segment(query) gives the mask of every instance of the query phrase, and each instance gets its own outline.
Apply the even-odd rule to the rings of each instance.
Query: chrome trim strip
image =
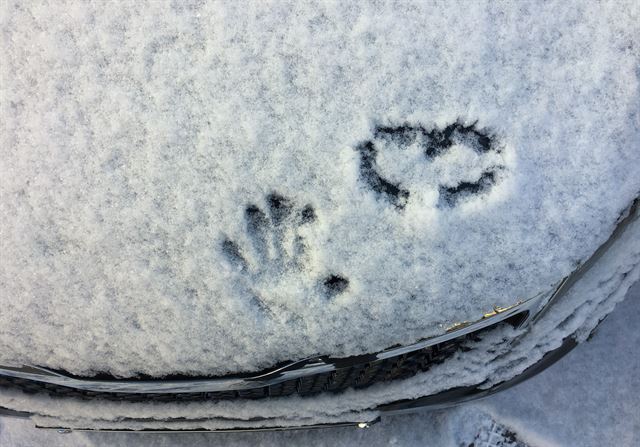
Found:
[[[238,377],[204,378],[173,380],[137,380],[133,379],[111,380],[85,379],[70,376],[45,368],[31,366],[20,368],[0,366],[0,375],[32,380],[84,390],[98,392],[149,393],[189,393],[245,390],[274,385],[286,381],[303,377],[330,372],[350,363],[380,360],[405,354],[423,349],[433,345],[466,335],[507,319],[520,312],[529,311],[529,315],[537,313],[548,294],[541,294],[494,315],[477,321],[459,329],[406,346],[392,348],[375,354],[335,359],[324,357],[314,357],[291,363],[275,370],[249,377]]]
[[[313,430],[329,428],[337,428],[350,427],[360,429],[366,429],[381,421],[379,417],[372,420],[356,422],[342,422],[319,424],[292,426],[258,427],[219,429],[143,429],[139,430],[131,429],[103,429],[73,428],[42,426],[36,424],[35,428],[45,430],[54,430],[61,434],[66,434],[74,432],[103,432],[126,433],[137,433],[141,434],[150,433],[234,433],[261,432],[285,431],[304,430]]]
[[[376,359],[383,359],[397,356],[415,351],[455,338],[477,331],[501,321],[508,319],[514,315],[528,310],[530,314],[537,313],[542,301],[550,294],[546,294],[540,294],[516,305],[503,312],[498,313],[490,317],[479,320],[464,327],[442,335],[433,337],[411,345],[391,349],[383,351],[375,355]]]

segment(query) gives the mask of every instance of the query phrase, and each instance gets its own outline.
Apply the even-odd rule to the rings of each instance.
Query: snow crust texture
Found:
[[[523,384],[478,402],[445,410],[383,417],[381,422],[365,430],[354,429],[300,430],[292,432],[165,434],[146,434],[142,437],[135,433],[76,432],[62,436],[54,432],[34,429],[34,421],[0,417],[0,444],[18,447],[50,444],[81,447],[109,445],[128,446],[232,446],[237,447],[282,445],[381,446],[397,445],[406,446],[479,446],[493,434],[494,444],[500,441],[499,431],[516,432],[516,441],[531,446],[636,446],[640,439],[640,416],[637,411],[637,396],[640,391],[640,379],[637,375],[640,361],[634,354],[640,341],[640,331],[635,325],[640,306],[640,282],[636,282],[627,293],[626,297],[597,329],[593,337],[541,374]],[[502,441],[514,442],[503,436]]]
[[[0,395],[0,407],[35,413],[34,422],[44,426],[62,426],[75,428],[182,429],[209,429],[278,426],[298,426],[323,423],[371,421],[381,414],[375,408],[385,403],[431,395],[454,387],[479,385],[487,388],[515,377],[537,362],[548,352],[560,346],[566,337],[573,336],[579,341],[584,341],[598,324],[624,297],[630,287],[640,279],[640,214],[636,213],[634,220],[596,264],[546,313],[528,329],[515,330],[509,327],[491,332],[467,352],[460,352],[445,362],[409,379],[379,384],[363,390],[349,390],[338,395],[326,393],[306,398],[295,396],[252,401],[246,400],[188,403],[138,403],[52,398],[43,394],[28,395],[17,391],[3,391]]]
[[[336,357],[372,352],[437,334],[454,322],[477,319],[497,305],[506,306],[548,290],[591,254],[610,234],[620,213],[640,192],[640,6],[637,1],[587,2],[284,2],[69,2],[55,1],[1,3],[0,177],[0,365],[42,365],[84,375],[101,371],[120,376],[182,374],[214,375],[262,369],[283,361],[324,354]],[[516,366],[505,364],[505,376]]]

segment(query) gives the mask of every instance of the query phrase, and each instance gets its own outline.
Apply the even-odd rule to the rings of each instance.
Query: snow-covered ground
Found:
[[[390,417],[364,431],[349,428],[272,433],[232,434],[139,434],[83,433],[59,434],[54,431],[36,430],[30,421],[6,418],[0,419],[0,445],[16,447],[41,445],[60,446],[172,446],[176,445],[202,446],[207,445],[248,446],[291,445],[345,446],[359,445],[374,446],[466,446],[475,441],[476,447],[491,446],[486,441],[491,431],[496,432],[502,427],[515,434],[519,443],[531,446],[637,446],[640,442],[640,369],[640,326],[637,321],[640,314],[640,283],[636,283],[626,297],[601,325],[592,339],[580,345],[558,363],[534,378],[507,391],[478,402],[448,410]],[[498,425],[491,430],[492,422]]]

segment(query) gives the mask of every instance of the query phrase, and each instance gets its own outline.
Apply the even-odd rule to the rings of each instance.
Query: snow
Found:
[[[28,395],[18,391],[4,390],[0,395],[0,407],[35,413],[34,422],[44,426],[62,426],[74,428],[187,429],[251,428],[274,426],[299,426],[323,423],[366,421],[375,419],[380,413],[374,409],[381,404],[433,394],[458,386],[482,385],[487,387],[512,378],[540,360],[548,352],[558,347],[567,336],[575,336],[578,341],[584,341],[599,321],[612,311],[616,303],[622,300],[630,286],[640,278],[640,211],[636,210],[630,222],[603,255],[561,299],[520,337],[517,342],[511,342],[526,329],[515,330],[508,326],[490,333],[465,353],[459,352],[447,361],[411,378],[376,385],[360,390],[352,389],[340,394],[327,393],[307,398],[297,396],[257,400],[208,401],[189,403],[136,403],[84,401],[70,398],[54,399],[40,394]]]
[[[608,238],[620,214],[640,192],[639,9],[638,2],[500,2],[363,4],[151,2],[44,2],[29,4],[3,2],[0,114],[0,364],[49,366],[78,374],[216,374],[257,370],[284,361],[325,353],[336,357],[376,351],[441,333],[450,323],[477,319],[489,310],[548,291]],[[605,257],[514,346],[507,343],[520,333],[508,327],[494,332],[471,350],[408,380],[320,397],[159,405],[59,400],[16,392],[0,393],[0,406],[36,412],[36,423],[77,427],[148,428],[212,428],[294,425],[375,419],[378,404],[436,393],[454,386],[498,383],[519,374],[573,333],[582,341],[640,277],[640,225],[637,218]],[[623,399],[628,387],[596,387],[602,380],[593,358],[607,353],[603,347],[590,358],[580,395],[562,390],[570,377],[558,372],[553,396],[541,391],[528,401],[500,396],[474,407],[397,419],[400,427],[426,424],[425,433],[411,432],[418,444],[443,426],[458,427],[480,408],[468,431],[447,428],[433,436],[473,439],[479,425],[493,431],[495,421],[517,431],[527,442],[570,444],[573,439],[632,442],[638,437],[637,404]],[[590,428],[608,422],[601,430],[572,431],[566,404],[589,407]],[[362,440],[376,432],[380,443],[399,443],[377,428],[347,435]],[[611,400],[616,412],[600,418],[601,402]],[[548,440],[537,442],[547,426],[555,427]],[[557,411],[543,412],[549,400],[556,402]],[[614,417],[619,413],[637,415],[623,422]],[[607,383],[621,383],[615,374],[607,373]]]
[[[619,214],[640,191],[638,71],[640,8],[635,0],[598,3],[553,1],[542,4],[518,2],[339,3],[141,2],[56,2],[2,3],[1,181],[0,364],[35,364],[87,375],[98,370],[121,376],[170,373],[211,374],[257,370],[284,361],[322,354],[342,356],[371,352],[434,335],[453,322],[477,319],[496,305],[506,306],[550,289],[609,236]],[[453,137],[434,158],[419,154],[455,122],[491,140],[491,150],[482,151],[470,136]],[[425,138],[400,149],[379,139],[380,127],[418,128]],[[267,199],[274,192],[290,203],[290,211],[278,221]],[[379,154],[369,171],[357,149],[369,141]],[[373,174],[408,191],[397,204]],[[248,265],[236,262],[223,247],[230,240]],[[317,218],[303,225],[299,214],[309,205]],[[345,279],[337,289],[325,285],[333,275]]]
[[[539,375],[516,387],[473,404],[442,411],[388,417],[365,431],[349,428],[299,431],[286,433],[216,434],[151,434],[75,433],[62,435],[53,432],[33,429],[33,422],[9,418],[0,418],[0,444],[15,447],[51,444],[69,446],[113,445],[117,446],[212,445],[245,446],[289,445],[376,446],[461,446],[479,440],[489,432],[487,424],[498,424],[516,433],[518,440],[530,446],[562,446],[579,445],[587,447],[608,445],[629,446],[637,445],[640,440],[640,420],[637,397],[640,393],[640,382],[637,377],[638,363],[637,346],[640,341],[640,332],[635,321],[640,309],[640,283],[635,283],[625,298],[600,326],[592,339],[579,346],[559,362]]]

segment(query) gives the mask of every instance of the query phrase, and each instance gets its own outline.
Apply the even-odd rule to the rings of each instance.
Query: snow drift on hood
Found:
[[[31,6],[5,3],[1,18],[3,39],[0,210],[0,363],[49,366],[80,374],[103,370],[117,375],[182,373],[211,374],[254,370],[317,354],[343,356],[375,351],[439,333],[452,322],[476,319],[495,305],[507,305],[549,289],[609,236],[620,213],[640,191],[640,71],[640,8],[637,3],[507,2],[349,4],[156,2],[79,4],[54,1]]]

